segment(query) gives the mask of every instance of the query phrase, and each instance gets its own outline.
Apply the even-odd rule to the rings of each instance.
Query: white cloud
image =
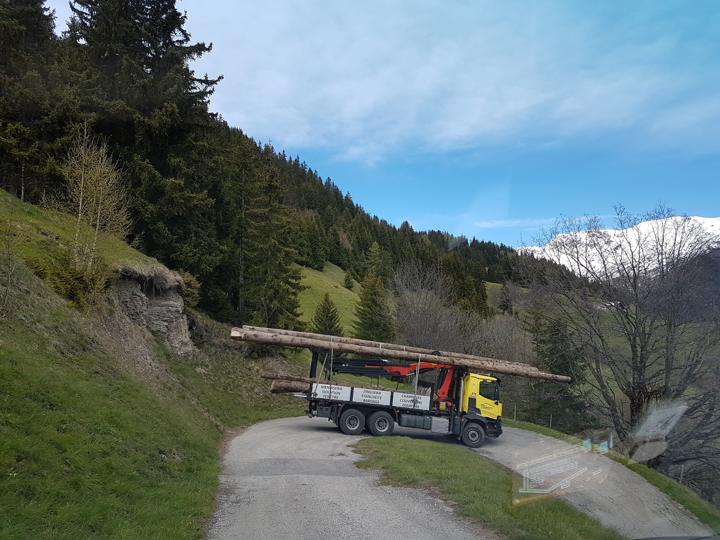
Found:
[[[215,43],[213,52],[196,63],[199,71],[226,75],[213,98],[213,108],[254,137],[292,148],[328,148],[344,159],[372,161],[397,150],[440,151],[450,148],[481,148],[494,144],[558,146],[584,138],[656,146],[718,151],[717,145],[697,145],[713,135],[719,140],[716,101],[706,116],[701,105],[718,93],[720,79],[697,51],[703,46],[674,28],[672,9],[661,18],[654,3],[605,7],[581,2],[575,5],[549,2],[492,2],[430,0],[414,2],[337,2],[330,0],[280,0],[264,5],[253,2],[187,0],[179,5],[187,11],[192,38]],[[710,16],[696,13],[699,24]]]
[[[660,112],[648,125],[648,131],[652,137],[653,142],[660,144],[667,148],[676,148],[680,138],[684,144],[694,147],[696,151],[706,153],[715,153],[720,152],[720,97],[716,95],[688,102],[675,104]],[[707,126],[713,126],[709,133]]]
[[[534,229],[549,226],[555,223],[557,218],[528,218],[526,219],[496,219],[475,221],[473,224],[475,228],[482,229],[515,228]]]

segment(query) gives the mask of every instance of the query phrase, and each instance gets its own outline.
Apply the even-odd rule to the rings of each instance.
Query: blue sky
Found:
[[[298,155],[324,177],[329,176],[367,210],[396,224],[406,219],[417,229],[433,228],[516,245],[534,242],[540,230],[561,215],[610,214],[618,202],[641,213],[662,202],[684,214],[720,216],[720,1],[494,2],[474,0],[396,1],[275,0],[271,3],[227,0],[186,0],[178,3],[188,14],[188,27],[194,39],[213,43],[214,51],[194,64],[198,72],[225,76],[212,99],[211,108],[255,138]],[[64,22],[69,11],[64,0],[47,2]]]

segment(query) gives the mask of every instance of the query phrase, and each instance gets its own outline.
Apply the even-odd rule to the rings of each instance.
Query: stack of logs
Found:
[[[481,373],[506,374],[538,379],[565,382],[570,382],[570,377],[541,371],[536,367],[526,364],[467,354],[441,351],[409,346],[306,332],[251,326],[244,326],[240,328],[232,328],[231,337],[245,342],[329,351],[337,353],[350,353],[377,358],[390,358],[410,363],[424,361],[443,365],[465,367]],[[316,381],[312,379],[281,374],[276,375],[266,374],[264,378],[273,379],[271,391],[276,393],[295,392],[305,392],[309,390],[309,385]]]

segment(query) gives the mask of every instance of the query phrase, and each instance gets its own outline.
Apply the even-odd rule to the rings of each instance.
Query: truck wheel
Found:
[[[347,409],[341,414],[339,424],[340,430],[344,433],[350,435],[357,435],[361,433],[365,426],[365,416],[360,410],[350,408],[352,409]]]
[[[461,439],[464,444],[469,447],[474,448],[480,447],[483,443],[485,439],[485,432],[482,426],[475,422],[468,422],[463,429]]]
[[[391,415],[385,411],[377,411],[370,415],[367,423],[368,429],[372,435],[376,436],[389,435],[393,432],[394,426],[394,421]]]

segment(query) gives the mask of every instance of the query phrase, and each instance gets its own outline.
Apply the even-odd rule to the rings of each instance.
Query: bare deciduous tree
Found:
[[[518,320],[511,316],[500,315],[486,319],[477,314],[471,313],[453,304],[451,284],[439,267],[425,267],[413,262],[399,268],[394,277],[394,288],[396,296],[396,323],[401,337],[410,344],[417,346],[490,356],[516,361],[527,362],[533,357],[530,339]]]
[[[710,292],[703,284],[712,265],[710,256],[718,247],[718,238],[708,233],[693,219],[675,216],[663,206],[644,216],[633,216],[620,207],[616,211],[616,231],[603,230],[596,218],[563,219],[548,233],[542,255],[564,265],[550,268],[541,276],[531,276],[543,317],[561,321],[570,329],[576,344],[583,352],[594,400],[623,442],[631,444],[633,431],[655,403],[661,400],[684,400],[688,407],[683,419],[673,431],[670,447],[654,464],[661,467],[689,460],[700,461],[717,468],[720,462],[717,443],[720,439],[720,363],[718,357],[720,342],[720,315],[717,285]]]
[[[73,214],[76,220],[73,247],[73,261],[78,271],[90,271],[95,263],[99,233],[106,232],[122,239],[126,238],[129,231],[130,223],[126,190],[119,171],[112,159],[106,144],[93,139],[86,125],[82,133],[73,144],[61,169],[67,183],[67,192],[58,202],[63,209]]]

